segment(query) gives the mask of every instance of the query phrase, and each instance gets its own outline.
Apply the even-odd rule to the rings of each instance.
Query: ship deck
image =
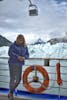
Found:
[[[67,100],[67,96],[60,96],[60,99],[59,96],[57,95],[51,94],[53,95],[47,94],[34,94],[27,92],[23,91],[22,93],[21,91],[16,94],[14,92],[14,100]],[[8,97],[8,90],[7,92],[4,88],[3,90],[0,90],[0,100],[9,100]]]
[[[0,95],[0,100],[8,100],[8,99],[7,95]],[[14,100],[28,100],[30,99],[26,99],[19,97],[14,97]]]

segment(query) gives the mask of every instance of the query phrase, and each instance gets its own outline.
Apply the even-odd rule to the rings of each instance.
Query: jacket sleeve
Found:
[[[28,59],[29,57],[28,47],[26,47],[26,50],[25,59]]]
[[[8,54],[9,56],[14,58],[17,57],[18,57],[18,53],[17,55],[14,50],[14,45],[12,45],[9,47]]]

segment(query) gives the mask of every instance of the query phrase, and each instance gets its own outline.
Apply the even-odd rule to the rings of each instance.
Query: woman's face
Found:
[[[22,37],[18,37],[16,41],[18,45],[19,44],[20,45],[24,43],[24,38]]]

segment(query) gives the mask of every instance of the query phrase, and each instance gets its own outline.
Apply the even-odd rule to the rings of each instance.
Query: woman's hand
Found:
[[[19,56],[18,57],[19,62],[20,61],[24,61],[25,59],[25,57]]]

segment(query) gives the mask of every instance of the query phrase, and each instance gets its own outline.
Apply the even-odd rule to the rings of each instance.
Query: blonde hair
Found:
[[[26,44],[24,36],[21,34],[18,35],[16,40],[22,38],[23,40],[22,46],[25,47],[26,47]]]

